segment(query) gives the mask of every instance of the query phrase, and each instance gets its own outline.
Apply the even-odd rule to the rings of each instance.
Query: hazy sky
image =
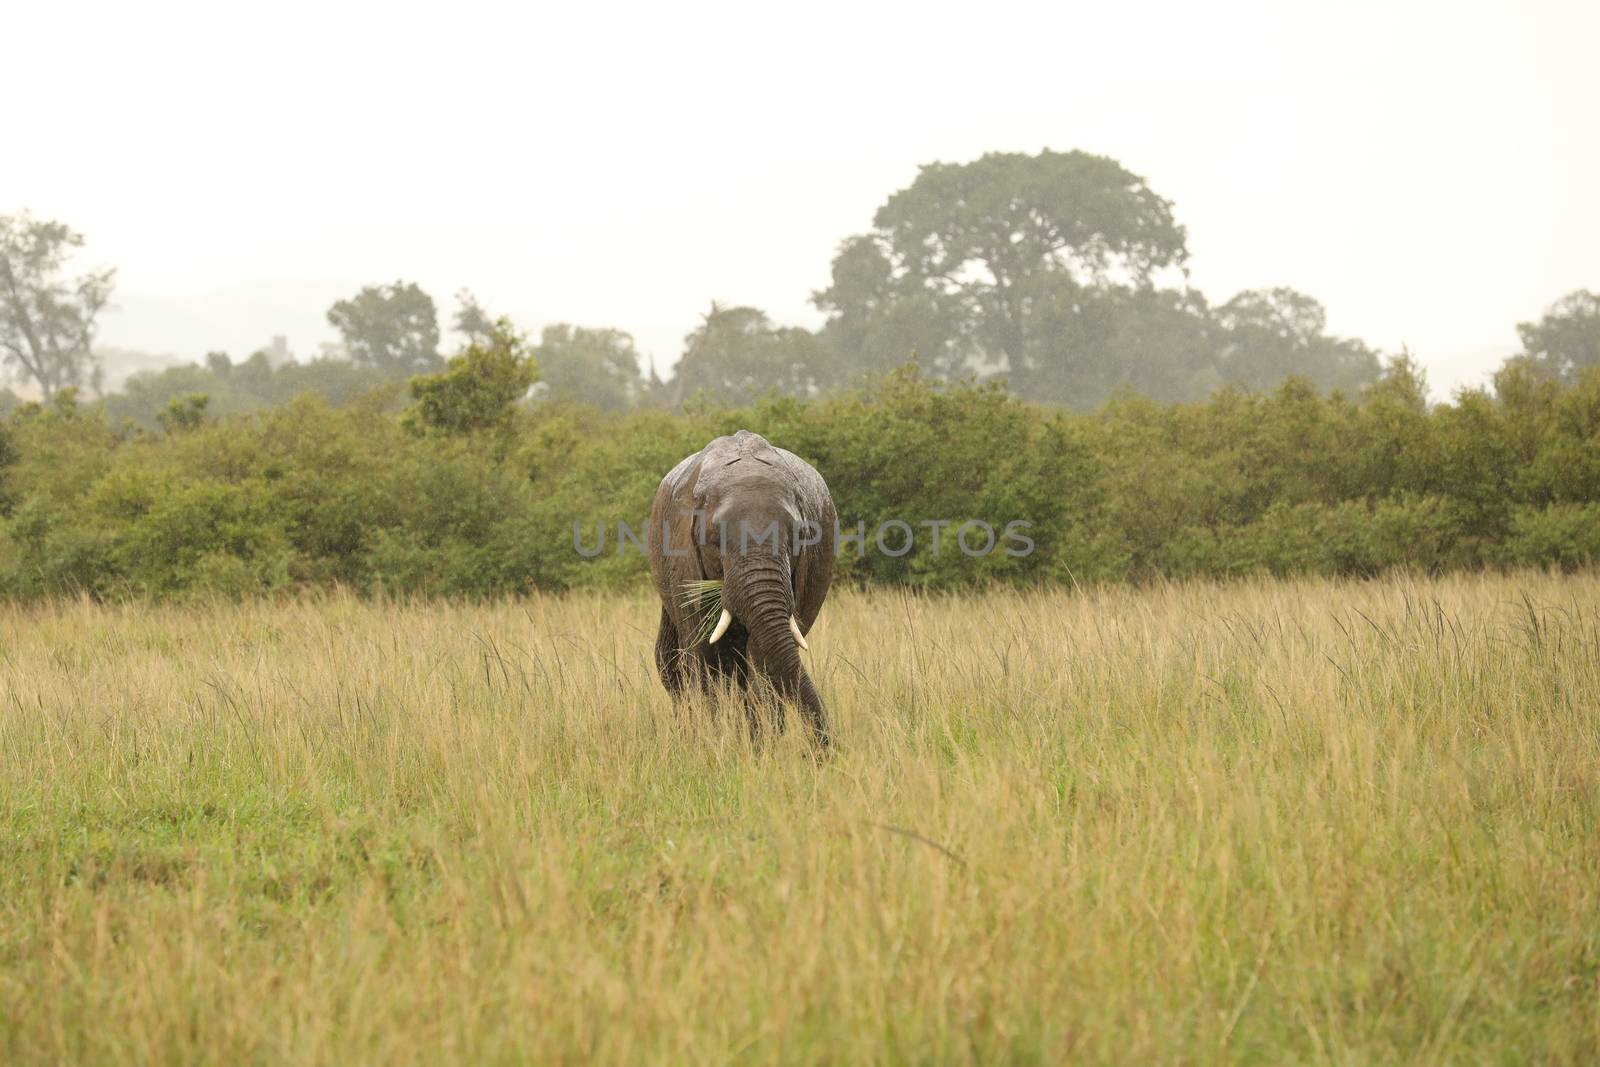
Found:
[[[832,251],[925,161],[966,161],[990,150],[1082,149],[1115,157],[1170,199],[1189,230],[1193,281],[1216,302],[1242,288],[1291,284],[1326,303],[1333,328],[1390,349],[1409,344],[1441,387],[1473,378],[1516,344],[1514,326],[1574,287],[1600,288],[1599,2],[1003,4],[541,4],[0,2],[6,117],[0,160],[0,213],[26,207],[85,232],[93,261],[115,264],[129,296],[183,297],[260,282],[420,281],[443,305],[460,286],[531,324],[560,320],[630,329],[664,368],[711,299],[763,306],[780,322],[818,323],[808,294],[826,283]],[[115,336],[117,343],[162,347],[163,338]],[[291,336],[301,352],[321,338]]]

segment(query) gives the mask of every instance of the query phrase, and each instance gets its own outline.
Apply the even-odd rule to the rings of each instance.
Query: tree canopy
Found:
[[[645,390],[638,356],[632,336],[621,330],[586,328],[563,323],[544,327],[535,353],[545,394],[550,398],[588,404],[606,410],[623,410],[638,402]]]
[[[1517,328],[1523,347],[1522,355],[1533,367],[1565,383],[1573,383],[1584,369],[1600,365],[1600,293],[1577,289],[1555,302],[1538,322],[1520,323]]]
[[[453,329],[467,338],[468,342],[477,342],[487,340],[491,335],[495,326],[495,321],[483,307],[474,294],[465,288],[455,293],[458,307],[452,322]]]
[[[115,270],[107,267],[68,278],[66,269],[74,251],[85,243],[83,237],[60,222],[40,220],[25,212],[12,216],[0,216],[0,356],[5,364],[38,386],[47,399],[61,389],[99,383],[92,348],[97,316],[106,305],[113,287]]]
[[[832,284],[812,298],[830,316],[822,331],[824,382],[833,388],[915,357],[925,370],[947,379],[971,373],[1003,378],[1012,390],[1032,399],[1086,408],[1124,387],[1162,401],[1196,399],[1227,382],[1264,390],[1295,374],[1325,389],[1355,389],[1379,376],[1379,355],[1360,342],[1326,336],[1324,309],[1312,298],[1284,288],[1243,293],[1215,312],[1186,279],[1187,236],[1171,205],[1142,178],[1105,156],[1047,150],[1037,154],[993,153],[967,164],[932,163],[877,210],[872,232],[845,240],[832,263]]]
[[[698,327],[685,338],[685,351],[673,379],[679,401],[699,395],[740,404],[773,390],[791,395],[809,395],[815,388],[822,366],[822,352],[815,336],[805,329],[775,326],[765,312],[751,307],[722,305],[714,302]]]
[[[1259,390],[1270,389],[1288,375],[1300,376],[1324,390],[1353,390],[1377,378],[1381,364],[1377,353],[1359,340],[1329,336],[1326,332],[1326,310],[1316,299],[1290,288],[1242,291],[1217,310],[1216,319],[1219,332],[1218,368],[1224,380]]]
[[[351,361],[399,377],[436,369],[442,362],[439,352],[440,334],[436,307],[431,297],[414,283],[398,281],[392,284],[368,286],[351,298],[335,303],[327,313],[328,320],[340,333]]]
[[[1123,379],[1140,376],[1133,361],[1192,358],[1195,337],[1171,338],[1172,327],[1188,324],[1183,292],[1153,300],[1146,296],[1167,274],[1180,273],[1188,257],[1185,230],[1174,218],[1171,203],[1155,193],[1144,179],[1104,156],[1047,150],[1038,154],[990,153],[969,164],[927,164],[910,186],[894,194],[876,211],[873,232],[845,241],[834,261],[832,284],[813,299],[831,318],[824,332],[847,376],[916,357],[934,373],[949,377],[972,371],[1003,374],[1024,395],[1073,403],[1095,402]],[[1156,349],[1132,350],[1106,347],[1131,333],[1124,316],[1147,308],[1166,320],[1155,332],[1164,343]]]
[[[483,340],[473,342],[439,373],[411,378],[408,388],[415,403],[406,413],[405,422],[414,429],[458,435],[503,428],[509,425],[515,404],[525,396],[538,377],[538,369],[521,333],[505,318],[497,321]]]

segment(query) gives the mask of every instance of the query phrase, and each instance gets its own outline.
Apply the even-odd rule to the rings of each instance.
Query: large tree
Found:
[[[1040,284],[1030,310],[1029,330],[1040,338],[1040,351],[1048,354],[1020,378],[1012,377],[1012,386],[1033,399],[1082,408],[1092,406],[1121,387],[1154,399],[1166,402],[1199,400],[1222,383],[1214,364],[1215,329],[1203,296],[1195,290],[1141,286],[1105,286],[1089,294],[1065,286]]]
[[[1036,154],[992,153],[968,164],[927,164],[910,186],[894,194],[876,213],[872,233],[846,241],[834,262],[832,285],[813,298],[831,317],[825,333],[839,349],[841,363],[871,367],[909,358],[908,344],[928,367],[946,375],[971,369],[1004,372],[1019,391],[1035,394],[1042,383],[1083,377],[1085,350],[1063,342],[1064,319],[1090,313],[1095,301],[1112,293],[1152,289],[1167,270],[1181,268],[1187,259],[1185,231],[1173,218],[1172,205],[1115,160],[1077,151]]]
[[[587,328],[563,324],[545,326],[535,353],[546,392],[550,397],[590,404],[602,409],[621,410],[634,404],[645,391],[639,360],[632,336],[620,330]]]
[[[1378,353],[1359,340],[1330,336],[1326,331],[1326,311],[1319,301],[1290,287],[1243,291],[1215,311],[1219,331],[1217,365],[1223,380],[1261,390],[1270,389],[1290,375],[1306,379],[1321,389],[1353,391],[1378,379],[1382,367]]]
[[[1517,328],[1523,347],[1522,360],[1538,370],[1564,383],[1573,384],[1584,370],[1600,366],[1600,293],[1577,289],[1551,305],[1539,321],[1518,324]]]
[[[492,336],[496,323],[470,290],[462,289],[455,294],[458,306],[452,325],[454,330],[467,338],[469,344],[487,341]]]
[[[439,352],[440,333],[436,307],[432,298],[416,284],[397,281],[390,285],[367,286],[352,298],[335,303],[327,313],[328,320],[340,332],[351,360],[355,363],[372,366],[389,375],[401,377],[436,369],[443,364]]]
[[[820,347],[814,334],[800,328],[774,326],[765,312],[752,307],[725,306],[714,302],[697,329],[686,337],[686,349],[674,375],[674,392],[680,401],[700,394],[739,404],[773,390],[802,397],[814,392],[819,374]]]
[[[833,286],[812,296],[817,306],[831,313],[820,337],[830,357],[820,369],[825,387],[845,386],[866,375],[881,375],[913,359],[935,377],[956,378],[972,369],[970,327],[961,304],[912,280],[895,268],[893,253],[878,235],[862,235],[845,240],[832,264]]]
[[[98,368],[92,350],[97,314],[105,307],[113,286],[115,270],[107,267],[68,278],[67,269],[74,250],[83,245],[83,237],[62,223],[37,219],[25,212],[12,216],[0,216],[0,355],[5,365],[37,385],[48,399],[62,388],[98,383]]]

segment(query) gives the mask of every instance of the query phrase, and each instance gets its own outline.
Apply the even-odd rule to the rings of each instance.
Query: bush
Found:
[[[462,354],[452,358],[442,372],[412,378],[408,387],[415,403],[403,418],[406,424],[417,431],[450,434],[479,433],[507,428],[513,415],[513,405],[525,396],[539,375],[522,337],[507,320],[501,319],[482,341],[474,340]]]
[[[418,405],[402,418],[382,392],[339,406],[312,394],[253,412],[229,414],[193,398],[169,406],[162,435],[124,426],[66,393],[47,406],[25,403],[0,425],[0,598],[31,598],[80,590],[98,596],[243,595],[311,585],[451,596],[640,584],[648,571],[642,553],[616,553],[617,521],[642,531],[661,476],[711,438],[745,426],[812,462],[830,484],[845,530],[864,532],[869,551],[845,550],[840,580],[930,588],[1266,573],[1370,575],[1396,568],[1435,570],[1489,566],[1584,567],[1600,561],[1600,371],[1566,387],[1506,374],[1495,393],[1471,392],[1430,411],[1406,365],[1357,398],[1324,397],[1293,381],[1266,395],[1225,389],[1203,404],[1165,405],[1123,394],[1090,416],[1030,405],[987,385],[930,382],[910,366],[844,395],[812,402],[770,397],[748,406],[617,413],[558,403],[517,403],[532,368],[515,344],[490,345],[411,386]],[[965,556],[955,543],[961,523],[982,520],[1002,538],[1007,522],[1026,521],[1032,552]],[[874,533],[894,519],[911,525],[913,549],[902,556],[873,551]],[[592,545],[595,523],[606,527],[607,551],[592,560],[573,551],[574,522]],[[885,544],[897,548],[905,530],[885,529]]]
[[[1600,503],[1551,504],[1541,509],[1519,507],[1512,515],[1512,531],[1501,552],[1498,562],[1519,565],[1554,566],[1568,571],[1600,563]]]

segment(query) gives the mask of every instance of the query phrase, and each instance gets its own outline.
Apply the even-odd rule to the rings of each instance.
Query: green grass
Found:
[[[6,1063],[521,1063],[1594,1062],[1600,1055],[1600,576],[1517,575],[1348,583],[1298,581],[928,599],[894,593],[838,594],[823,611],[808,659],[838,721],[839,751],[819,760],[799,733],[752,745],[734,708],[669,704],[650,665],[657,605],[646,595],[548,597],[477,605],[367,603],[343,597],[181,607],[71,603],[0,609],[0,1054]]]

